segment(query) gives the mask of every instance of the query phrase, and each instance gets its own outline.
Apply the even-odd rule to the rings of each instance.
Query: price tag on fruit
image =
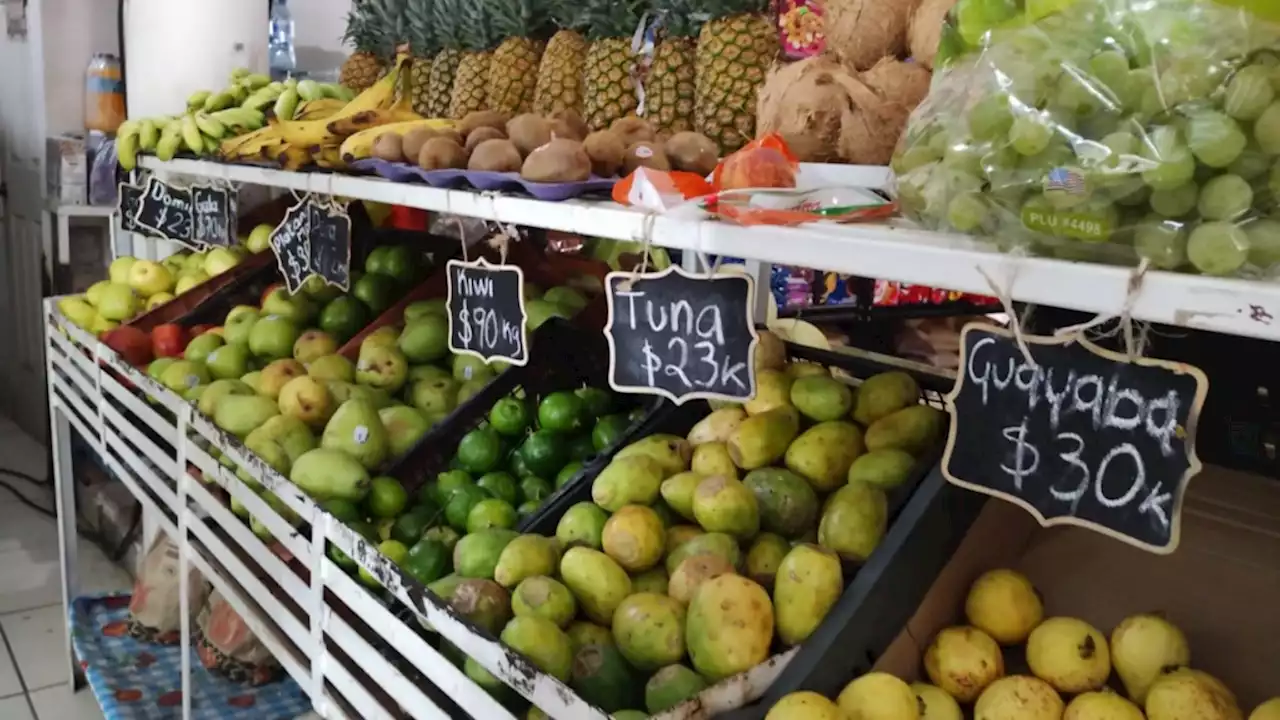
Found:
[[[231,247],[236,244],[234,216],[229,191],[224,188],[198,185],[191,188],[193,207],[194,230],[193,237],[195,241],[213,246]]]
[[[207,248],[206,244],[198,241],[194,237],[194,214],[191,190],[174,187],[152,176],[148,180],[134,216],[135,223],[155,233],[159,237],[178,242],[197,252],[202,252]]]
[[[119,184],[117,211],[120,217],[121,229],[127,232],[134,232],[149,236],[155,234],[150,229],[142,226],[137,222],[136,218],[144,191],[144,187],[128,183]]]
[[[1157,554],[1173,553],[1179,541],[1180,510],[1188,482],[1202,467],[1194,448],[1196,424],[1209,384],[1203,372],[1194,366],[1155,359],[1127,357],[1099,347],[1080,336],[1046,337],[1024,336],[1034,363],[1029,362],[1009,331],[975,322],[962,331],[962,363],[955,387],[947,399],[953,416],[942,470],[951,483],[1019,504],[1046,526],[1064,524],[1088,527]]]
[[[298,292],[304,283],[312,274],[312,256],[310,239],[312,214],[309,203],[304,201],[290,208],[281,222],[272,232],[269,238],[269,243],[276,257],[279,269],[290,294]]]
[[[331,202],[318,202],[313,200],[309,203],[310,225],[310,266],[313,273],[320,276],[327,283],[341,288],[344,292],[350,290],[351,226],[351,220],[344,210]]]
[[[472,355],[487,361],[498,359],[523,367],[528,361],[525,301],[523,291],[524,280],[522,268],[512,265],[492,265],[482,258],[475,261],[450,260],[447,264],[448,282],[447,305],[449,321],[449,347],[455,353]]]
[[[756,382],[753,355],[758,339],[753,323],[754,279],[746,274],[724,273],[712,275],[690,274],[674,265],[661,272],[649,274],[614,272],[606,277],[608,316],[605,331],[610,347],[609,384],[618,391],[661,395],[677,403],[696,398],[744,401],[755,396]]]

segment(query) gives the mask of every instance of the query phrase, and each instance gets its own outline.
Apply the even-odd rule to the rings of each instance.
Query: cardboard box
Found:
[[[47,198],[50,203],[56,205],[82,205],[87,203],[88,193],[88,159],[86,139],[84,135],[64,134],[46,138],[46,180]]]
[[[874,666],[910,681],[925,677],[920,658],[934,635],[945,626],[964,623],[963,605],[969,586],[983,571],[1004,566],[1026,574],[1044,597],[1046,617],[1068,615],[1087,620],[1106,635],[1126,616],[1142,612],[1160,611],[1187,634],[1193,666],[1220,678],[1234,691],[1245,714],[1266,699],[1280,694],[1280,621],[1280,485],[1273,480],[1208,465],[1191,483],[1183,508],[1182,540],[1176,552],[1166,556],[1152,554],[1083,528],[1042,528],[1022,509],[997,499],[988,502],[954,556],[933,584],[910,621]],[[1010,674],[1025,666],[1019,649],[1006,649],[1006,666]],[[1120,688],[1113,671],[1112,687]]]

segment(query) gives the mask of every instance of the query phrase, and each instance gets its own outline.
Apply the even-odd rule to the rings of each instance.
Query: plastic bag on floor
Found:
[[[278,661],[247,625],[243,619],[216,589],[210,595],[198,619],[199,635],[197,650],[202,663],[208,669],[221,674],[236,682],[242,682],[257,686],[278,680],[282,674],[282,669]]]
[[[179,547],[162,531],[156,537],[144,558],[137,573],[130,605],[129,631],[132,636],[145,641],[176,645],[180,640],[181,625]],[[192,615],[204,605],[209,586],[200,573],[189,565],[188,572],[189,609]]]

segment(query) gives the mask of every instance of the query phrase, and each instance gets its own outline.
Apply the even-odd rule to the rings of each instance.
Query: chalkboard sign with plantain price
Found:
[[[269,243],[276,257],[279,269],[291,294],[298,292],[302,287],[304,282],[312,275],[311,224],[312,216],[310,203],[303,201],[289,209],[281,223],[270,233]]]
[[[523,290],[524,280],[522,268],[512,265],[492,265],[482,258],[475,261],[450,260],[447,264],[448,282],[447,306],[449,321],[449,348],[456,353],[473,355],[487,361],[501,359],[513,365],[522,366],[528,362],[527,319]]]

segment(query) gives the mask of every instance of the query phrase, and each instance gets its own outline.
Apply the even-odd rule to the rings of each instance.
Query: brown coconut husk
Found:
[[[920,0],[919,5],[911,17],[907,32],[908,45],[911,56],[915,61],[930,69],[933,68],[942,30],[947,14],[955,4],[956,0]]]
[[[903,62],[891,57],[886,57],[879,60],[872,68],[861,74],[862,81],[872,87],[887,101],[903,105],[910,111],[920,104],[928,93],[932,78],[932,72],[915,62]]]
[[[881,58],[887,56],[900,56],[905,53],[907,28],[919,0],[827,0],[824,5],[824,32],[828,49],[839,53],[858,70],[868,69]]]
[[[859,77],[871,98],[862,97],[859,101],[864,110],[858,123],[846,124],[842,129],[839,145],[841,155],[848,163],[859,164],[885,165],[890,162],[895,148],[911,113],[928,93],[932,73],[913,63],[904,63],[892,58],[883,58]]]

